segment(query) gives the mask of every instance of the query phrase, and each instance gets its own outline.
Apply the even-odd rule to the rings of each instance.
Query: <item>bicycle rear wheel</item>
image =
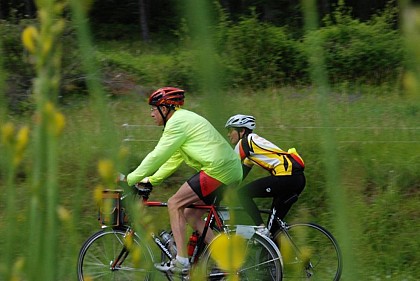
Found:
[[[111,269],[111,265],[118,257],[127,243],[126,236],[126,231],[123,229],[117,229],[107,228],[92,235],[83,245],[80,251],[77,264],[78,281],[102,280],[100,281],[111,280],[125,281],[132,280],[139,280],[150,281],[153,268],[153,256],[150,248],[136,235],[132,235],[133,239],[128,242],[129,250],[127,257],[121,259],[122,263],[113,270]]]
[[[308,280],[337,281],[341,278],[342,264],[342,256],[337,242],[330,232],[324,228],[314,223],[300,223],[287,226],[285,230],[279,230],[274,236],[274,240],[279,247],[284,263],[284,274],[283,278],[286,280]]]
[[[246,240],[246,248],[245,252],[244,263],[238,271],[230,274],[238,275],[241,281],[249,280],[256,281],[282,281],[282,261],[278,251],[271,241],[267,241],[267,238],[263,237],[258,234],[254,234],[252,237]],[[208,280],[216,280],[223,281],[228,280],[229,273],[225,272],[219,268],[216,262],[211,258],[212,250],[211,244],[215,242],[220,236],[217,236],[206,249],[200,259],[201,264],[205,269],[205,274]]]

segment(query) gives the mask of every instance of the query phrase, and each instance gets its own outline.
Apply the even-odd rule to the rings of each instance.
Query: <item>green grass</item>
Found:
[[[350,247],[360,266],[359,274],[367,280],[380,276],[390,275],[392,281],[413,276],[411,271],[416,269],[420,246],[415,237],[413,226],[419,226],[418,219],[420,215],[416,206],[420,195],[418,191],[420,180],[418,174],[420,149],[419,136],[420,132],[417,123],[418,116],[412,113],[412,102],[392,93],[389,97],[363,96],[353,100],[350,96],[335,94],[328,99],[332,129],[337,145],[329,151],[338,155],[341,186],[334,187],[345,191],[347,205],[342,207],[348,210],[350,221],[346,222],[348,238],[353,243]],[[337,235],[331,199],[325,188],[325,157],[322,153],[320,141],[323,130],[318,109],[316,94],[297,89],[278,89],[278,90],[249,94],[229,93],[229,98],[238,102],[226,106],[220,119],[226,120],[231,114],[239,112],[253,114],[257,117],[257,128],[256,132],[278,144],[282,148],[296,147],[305,159],[308,182],[307,187],[302,196],[289,215],[288,220],[311,220],[323,224]],[[126,131],[121,125],[125,123],[136,125],[152,125],[148,107],[144,101],[133,98],[126,98],[113,101],[109,104],[117,132],[124,138]],[[127,170],[135,168],[145,154],[153,148],[161,133],[161,127],[132,127],[129,133],[136,141],[123,143],[129,150]],[[170,196],[193,172],[185,166],[164,184],[154,190],[153,197],[164,200]],[[93,184],[81,188],[87,196],[82,206],[84,213],[83,219],[90,220],[93,228],[95,224],[95,209],[90,202]],[[191,103],[194,110],[205,115],[208,109],[201,96],[188,95],[186,107]],[[87,182],[95,180],[95,165],[101,153],[99,148],[90,151],[91,159],[88,164],[90,172],[87,176]],[[92,146],[89,140],[97,138],[87,129],[87,141],[76,140],[69,136],[66,141]],[[81,115],[75,131],[69,129],[68,133],[79,135],[87,116]],[[262,176],[266,173],[254,168],[247,181]],[[81,154],[66,150],[62,159],[70,160]],[[223,122],[212,122],[224,134]],[[268,206],[268,200],[260,200],[261,206]],[[90,125],[95,124],[95,120],[88,120]],[[90,223],[81,221],[81,224],[86,226]],[[67,114],[73,116],[71,110]],[[83,233],[89,232],[82,228]],[[75,178],[69,173],[69,178]],[[167,211],[162,211],[164,217]],[[162,224],[155,228],[160,229]],[[68,126],[72,126],[73,120]],[[79,116],[81,111],[77,110]]]
[[[137,42],[119,42],[112,41],[110,42],[100,42],[98,47],[97,54],[100,59],[101,63],[109,66],[112,68],[119,68],[128,71],[139,79],[138,83],[143,84],[152,81],[158,85],[164,82],[166,73],[165,69],[171,66],[173,60],[170,54],[154,49],[150,46]]]
[[[353,97],[336,93],[328,98],[329,116],[336,145],[330,152],[336,154],[339,160],[339,172],[341,185],[336,187],[346,193],[346,209],[350,217],[345,232],[352,244],[344,248],[352,250],[359,268],[355,269],[364,280],[374,280],[386,276],[390,280],[412,280],[417,276],[420,246],[417,238],[420,214],[418,210],[420,178],[418,174],[420,167],[420,150],[417,105],[410,100],[392,93],[385,97],[372,95]],[[106,106],[113,123],[108,132],[99,131],[99,122],[88,103],[82,103],[62,109],[67,121],[64,133],[59,142],[59,204],[72,214],[68,221],[61,221],[59,226],[60,250],[58,263],[60,280],[73,280],[76,259],[78,250],[85,239],[99,228],[96,218],[97,208],[93,200],[93,190],[101,181],[97,171],[97,162],[107,156],[101,137],[114,133],[129,152],[125,164],[120,167],[126,172],[135,168],[148,151],[152,150],[161,134],[161,128],[154,126],[145,99],[130,95],[112,100]],[[287,217],[288,221],[301,220],[311,220],[327,226],[336,236],[339,232],[334,221],[334,207],[326,190],[325,159],[321,147],[323,129],[317,103],[318,96],[307,89],[284,88],[255,93],[228,93],[229,98],[237,102],[227,104],[218,117],[210,120],[225,135],[224,122],[230,115],[237,113],[254,114],[258,120],[256,132],[284,148],[296,147],[306,161],[307,186],[301,197]],[[16,188],[18,211],[16,215],[16,239],[23,242],[16,245],[13,256],[26,259],[25,250],[29,238],[26,229],[28,222],[28,208],[30,199],[31,173],[33,162],[28,156],[19,168]],[[165,201],[194,171],[184,166],[161,186],[155,188],[151,198]],[[203,95],[187,94],[186,107],[204,115],[212,116],[209,112],[216,109],[209,108]],[[169,228],[166,210],[160,210],[151,214],[160,217],[153,226],[156,231]],[[246,181],[262,176],[265,172],[255,168]],[[121,125],[126,123],[140,126],[128,130]],[[4,226],[4,207],[2,207],[0,224]],[[268,200],[258,200],[261,206],[269,206]],[[135,141],[123,142],[128,133]],[[0,235],[5,235],[7,229],[0,227]],[[1,196],[1,206],[5,206],[5,197]],[[345,275],[351,273],[353,269],[345,268]],[[344,239],[338,235],[339,241]]]
[[[345,259],[343,280],[415,280],[419,275],[420,243],[417,237],[420,229],[418,204],[420,195],[420,129],[419,125],[420,103],[417,96],[405,96],[393,85],[370,87],[344,84],[333,87],[322,99],[313,87],[289,87],[268,89],[255,92],[240,90],[221,93],[187,93],[186,107],[206,117],[225,135],[224,123],[230,115],[239,113],[256,115],[257,121],[256,132],[285,149],[295,147],[304,158],[306,165],[307,187],[287,217],[287,221],[308,220],[322,224],[332,231],[342,247]],[[43,276],[54,276],[56,280],[75,280],[77,253],[87,237],[99,229],[94,193],[98,186],[111,187],[113,182],[98,172],[98,163],[105,159],[114,163],[115,169],[126,173],[134,169],[148,152],[153,149],[162,132],[162,128],[154,126],[145,97],[128,93],[107,100],[98,79],[87,80],[91,99],[65,100],[65,106],[55,108],[65,116],[66,124],[61,135],[54,136],[48,135],[49,126],[57,125],[43,106],[51,98],[46,96],[57,88],[57,77],[44,77],[58,71],[59,65],[41,65],[43,54],[38,54],[37,83],[39,98],[34,116],[1,116],[1,120],[12,121],[18,126],[28,124],[31,128],[31,141],[21,165],[11,170],[12,160],[5,157],[10,151],[2,137],[0,144],[0,188],[4,191],[0,196],[0,237],[0,249],[9,249],[0,257],[0,279],[43,280]],[[149,87],[160,87],[164,81],[175,81],[164,77],[162,69],[172,65],[171,52],[132,42],[101,42],[96,53],[102,66],[117,71],[121,69],[133,74],[136,84],[153,81],[154,85],[143,85]],[[83,9],[76,0],[71,3],[85,69],[95,79],[98,65],[88,59],[92,50],[87,29],[83,24]],[[165,201],[187,179],[195,172],[183,165],[180,170],[153,191],[151,199]],[[160,209],[149,212],[152,219],[148,226],[152,230],[169,229],[166,210]],[[245,182],[267,175],[264,171],[254,169]],[[214,86],[215,76],[199,83]],[[259,206],[266,207],[271,203],[267,200],[258,200]],[[332,170],[328,159],[338,159]],[[204,65],[209,72],[216,71],[209,63]],[[45,58],[45,62],[56,62],[60,60]],[[336,186],[330,186],[336,173]],[[50,26],[48,22],[41,24],[42,29]],[[128,129],[121,124],[137,125]],[[140,219],[148,219],[145,214],[139,214]],[[49,43],[49,37],[38,42]],[[129,135],[133,141],[123,142]],[[205,54],[208,63],[212,54]],[[47,30],[43,35],[56,34]],[[187,73],[196,78],[197,73]],[[48,51],[60,50],[44,48]]]

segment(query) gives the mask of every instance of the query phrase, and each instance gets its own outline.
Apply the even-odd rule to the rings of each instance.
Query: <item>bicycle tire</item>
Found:
[[[286,280],[309,280],[336,281],[340,280],[342,269],[342,255],[338,243],[331,233],[323,227],[314,223],[296,223],[298,224],[287,225],[285,232],[283,228],[276,232],[273,239],[278,246],[282,255],[284,266],[283,278]]]
[[[126,281],[131,280],[139,280],[148,281],[152,280],[153,264],[154,260],[153,255],[149,247],[135,234],[133,240],[130,252],[121,266],[114,270],[111,270],[110,265],[116,258],[120,254],[124,244],[124,238],[126,233],[126,229],[119,229],[107,228],[101,230],[89,237],[83,245],[79,253],[77,265],[77,273],[79,281],[94,280],[99,280],[103,281],[110,280]]]
[[[282,281],[282,260],[279,252],[274,243],[267,238],[255,233],[251,238],[247,239],[245,262],[237,272],[230,273],[239,276],[239,280],[244,281],[248,280],[259,281]],[[206,278],[207,280],[218,281],[222,281],[229,280],[229,274],[220,270],[216,262],[211,257],[212,248],[211,245],[221,236],[219,235],[207,246],[200,259],[201,264],[204,269]]]

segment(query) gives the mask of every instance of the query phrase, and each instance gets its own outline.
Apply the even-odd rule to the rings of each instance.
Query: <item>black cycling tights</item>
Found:
[[[295,200],[285,204],[284,202],[295,194],[298,195],[303,191],[306,181],[304,174],[297,174],[299,175],[283,176],[270,176],[258,179],[244,186],[239,190],[238,195],[242,205],[246,211],[254,221],[255,225],[260,225],[264,223],[261,215],[256,204],[253,200],[253,198],[273,198],[272,205],[277,209],[277,216],[282,220],[291,207]]]

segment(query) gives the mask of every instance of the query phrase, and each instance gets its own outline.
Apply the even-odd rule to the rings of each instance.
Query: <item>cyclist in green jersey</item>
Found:
[[[269,231],[265,226],[262,218],[257,206],[252,198],[273,198],[272,206],[275,210],[277,218],[283,219],[304,188],[306,182],[304,174],[304,162],[294,148],[284,151],[269,141],[261,137],[253,132],[256,126],[255,120],[254,116],[237,114],[229,118],[225,126],[228,130],[228,136],[231,144],[235,145],[235,151],[239,155],[242,162],[243,172],[243,179],[247,176],[252,167],[255,165],[259,166],[268,171],[270,175],[251,182],[241,188],[238,193],[239,198],[246,211],[253,220],[256,225],[260,226],[259,232],[265,235],[269,235]],[[272,233],[275,234],[275,229],[272,229]]]
[[[204,227],[204,222],[201,218],[205,210],[185,208],[193,203],[206,204],[216,204],[220,201],[222,192],[226,186],[239,184],[242,179],[242,172],[240,160],[223,136],[204,118],[193,112],[180,108],[184,103],[184,90],[171,87],[164,87],[154,92],[149,98],[149,105],[151,105],[151,116],[159,126],[164,126],[163,134],[155,148],[148,154],[134,171],[127,175],[127,181],[130,186],[137,184],[154,186],[158,185],[178,168],[183,161],[198,172],[184,183],[172,197],[168,199],[168,208],[171,227],[177,248],[177,257],[169,264],[155,264],[156,268],[162,271],[179,271],[184,272],[189,270],[189,264],[185,238],[186,224],[190,224],[192,228],[200,232]],[[214,236],[209,230],[204,240],[209,243]]]

